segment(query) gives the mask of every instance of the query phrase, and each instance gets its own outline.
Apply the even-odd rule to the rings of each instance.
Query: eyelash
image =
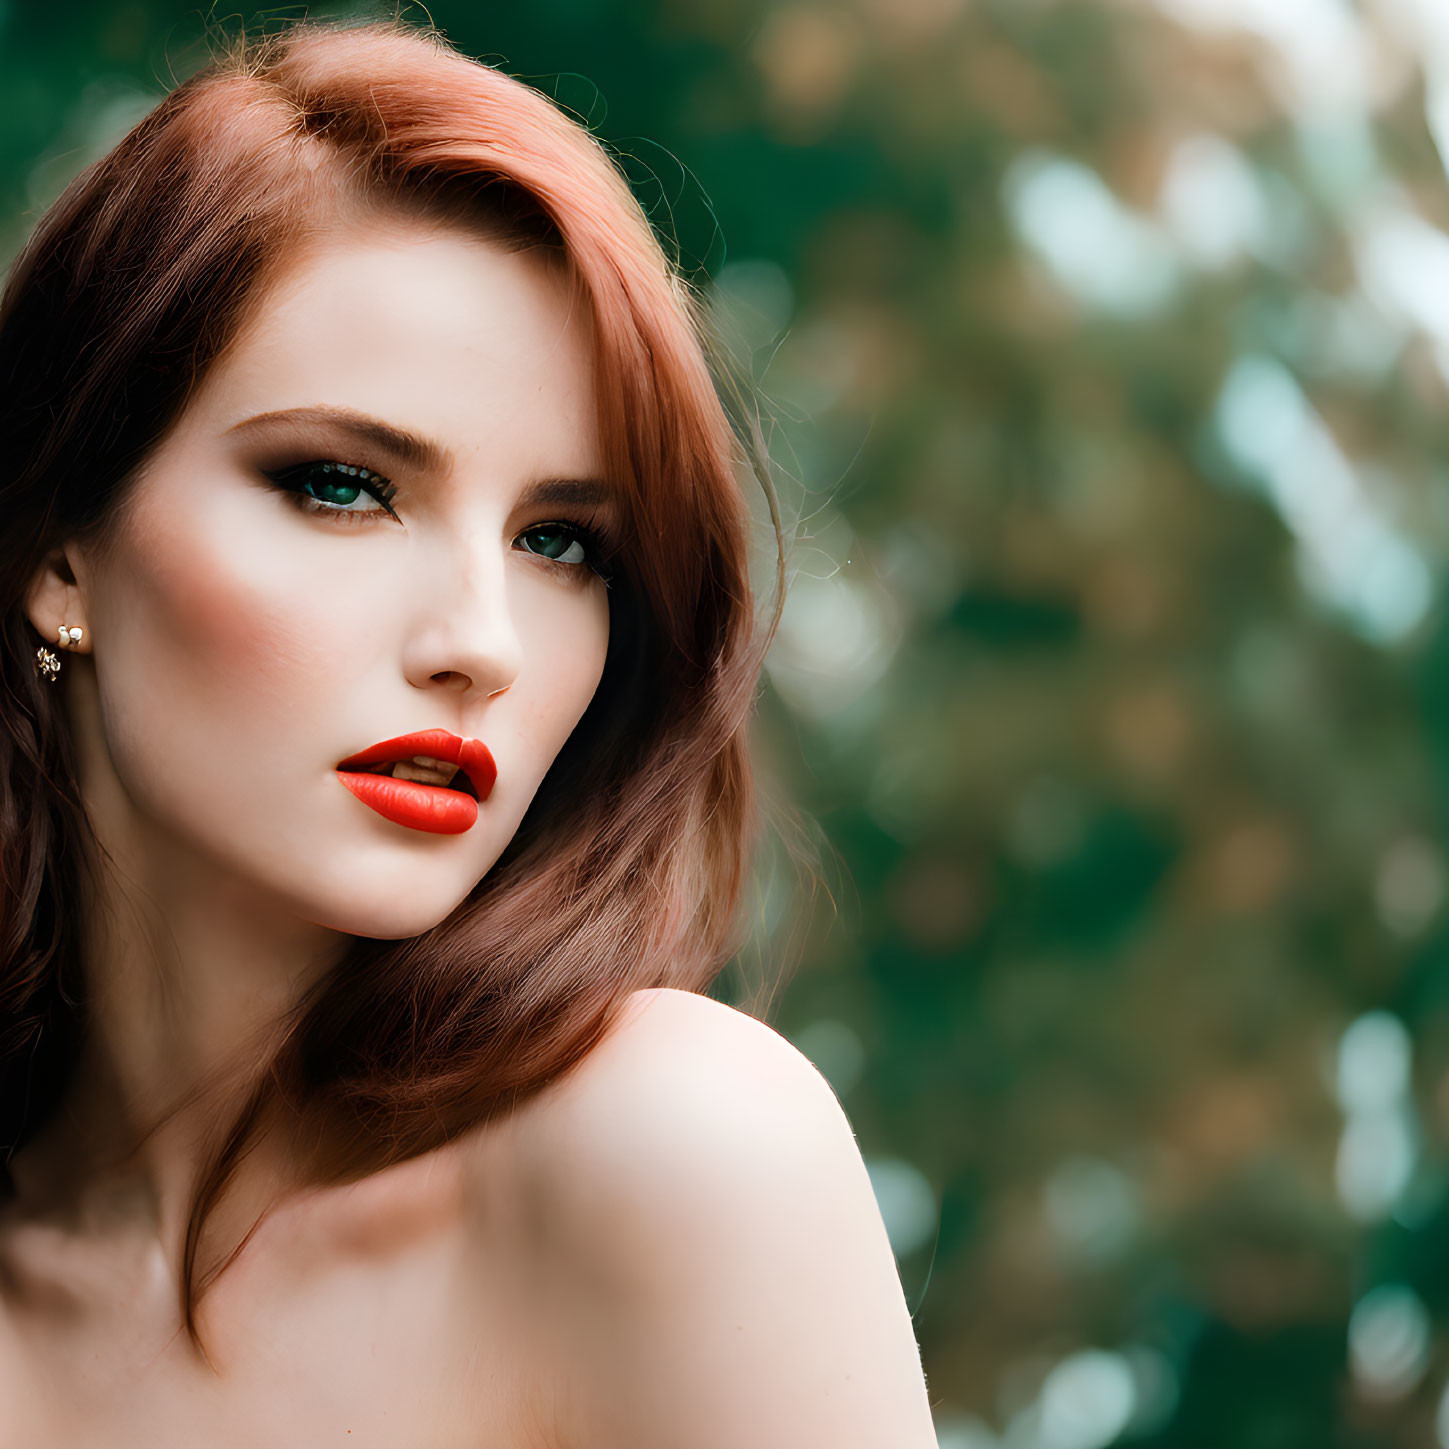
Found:
[[[279,469],[260,471],[285,493],[291,502],[309,515],[345,519],[350,527],[382,511],[394,518],[398,517],[391,505],[399,490],[391,481],[368,468],[331,459],[317,459]],[[523,550],[544,563],[577,578],[581,569],[587,569],[598,575],[608,587],[617,571],[610,563],[614,550],[609,536],[598,520],[559,520],[540,521],[517,536],[548,530],[566,530],[584,546],[588,557],[583,563],[565,563],[530,550]],[[302,492],[302,488],[318,471],[339,475],[347,482],[357,481],[357,486],[382,505],[381,510],[359,510],[325,503]]]

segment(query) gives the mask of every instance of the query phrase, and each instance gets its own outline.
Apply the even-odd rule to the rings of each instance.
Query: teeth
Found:
[[[459,765],[426,756],[415,756],[409,761],[386,762],[356,767],[366,773],[382,774],[419,783],[437,786],[451,786],[476,799],[476,793]]]
[[[418,756],[411,762],[404,761],[396,762],[390,769],[394,777],[435,785],[448,785],[461,768],[457,765]]]

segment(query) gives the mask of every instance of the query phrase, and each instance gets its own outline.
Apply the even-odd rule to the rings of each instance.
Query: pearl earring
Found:
[[[60,670],[61,664],[57,656],[42,646],[36,652],[38,673],[49,683],[53,684]],[[74,648],[81,640],[84,632],[82,628],[61,624],[58,628],[58,647],[68,650]]]

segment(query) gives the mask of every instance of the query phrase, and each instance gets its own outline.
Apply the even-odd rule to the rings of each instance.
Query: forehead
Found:
[[[557,467],[596,466],[592,322],[565,269],[539,252],[517,252],[461,231],[397,220],[331,231],[290,262],[262,295],[238,338],[207,375],[193,407],[198,425],[225,428],[246,415],[316,403],[360,409],[441,441],[455,453],[525,444],[534,453],[551,442],[569,451]]]

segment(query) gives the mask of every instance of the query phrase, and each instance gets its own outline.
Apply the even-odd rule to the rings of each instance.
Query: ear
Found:
[[[25,601],[26,613],[36,631],[52,648],[56,646],[58,630],[61,625],[81,628],[84,632],[80,644],[66,646],[74,652],[89,652],[91,644],[91,629],[86,607],[83,566],[78,569],[79,553],[72,545],[64,545],[51,551],[32,580]]]

